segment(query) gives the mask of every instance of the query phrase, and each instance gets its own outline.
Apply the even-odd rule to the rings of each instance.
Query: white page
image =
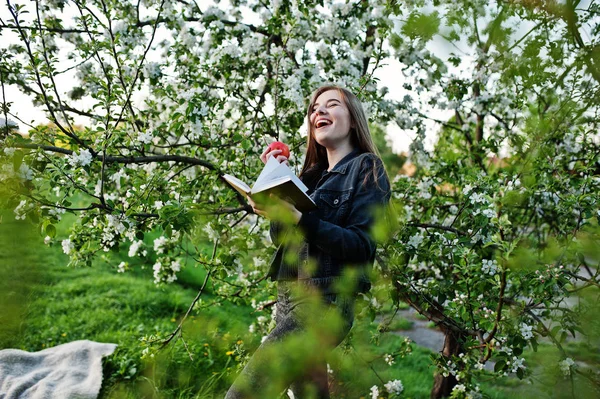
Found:
[[[249,186],[244,182],[234,176],[227,174],[223,174],[223,178],[231,184],[236,185],[247,193],[247,194],[251,192],[251,190]]]
[[[281,164],[276,160],[274,156],[270,156],[267,161],[267,162],[255,182],[252,189],[253,189],[261,184],[262,180],[264,180],[268,179],[268,175]]]
[[[274,157],[270,157],[265,167],[253,187],[252,190],[260,191],[261,187],[259,186],[266,184],[271,181],[277,179],[284,177],[290,177],[293,182],[304,192],[308,192],[308,189],[286,164],[278,162]],[[273,160],[273,166],[268,164]],[[265,171],[268,167],[269,169],[266,174]]]

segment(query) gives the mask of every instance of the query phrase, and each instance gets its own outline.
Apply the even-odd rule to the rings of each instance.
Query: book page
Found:
[[[276,179],[270,180],[264,182],[257,188],[253,188],[252,192],[250,193],[254,194],[259,193],[261,192],[282,184],[291,180],[291,176],[283,176],[281,177]]]
[[[245,183],[239,179],[233,176],[228,174],[224,174],[223,177],[227,182],[239,192],[246,195],[250,194],[251,190],[249,186]]]
[[[261,182],[268,179],[268,175],[280,165],[280,163],[276,160],[274,156],[270,156],[267,161],[263,169],[256,180],[252,188],[253,190],[258,186],[262,183]]]
[[[284,177],[289,177],[303,192],[307,192],[308,189],[286,164],[278,162],[274,157],[270,157],[259,177],[252,188],[253,193],[263,190],[265,185],[271,186],[269,183],[274,180],[280,179]]]

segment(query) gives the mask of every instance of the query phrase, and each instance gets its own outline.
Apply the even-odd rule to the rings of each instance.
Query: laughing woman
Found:
[[[267,398],[290,386],[296,399],[308,397],[329,398],[326,362],[325,356],[343,340],[352,326],[354,317],[354,300],[357,294],[370,290],[368,271],[374,263],[376,244],[371,232],[375,222],[375,209],[386,206],[390,197],[390,184],[382,162],[373,143],[364,111],[360,102],[352,92],[336,86],[323,86],[312,95],[307,113],[308,127],[308,146],[304,164],[299,177],[309,189],[308,193],[318,206],[315,211],[302,213],[289,203],[280,200],[279,205],[287,208],[292,220],[291,226],[274,220],[273,208],[250,202],[255,212],[271,220],[270,236],[278,248],[270,267],[270,278],[278,282],[278,300],[276,306],[276,326],[262,343],[227,393],[226,398]],[[280,162],[288,162],[279,150],[267,150],[260,157],[264,163],[272,155]]]

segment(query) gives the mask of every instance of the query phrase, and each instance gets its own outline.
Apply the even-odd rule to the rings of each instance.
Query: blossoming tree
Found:
[[[404,26],[389,38],[397,58],[404,63],[407,94],[397,110],[397,123],[416,132],[411,155],[418,168],[413,179],[398,178],[393,195],[400,200],[401,230],[384,255],[397,300],[407,302],[442,328],[446,336],[443,352],[434,358],[441,374],[436,377],[434,395],[478,395],[473,379],[493,357],[497,374],[515,373],[522,379],[530,370],[521,355],[528,345],[535,349],[540,339],[550,339],[561,353],[560,367],[572,378],[573,369],[582,380],[580,396],[598,385],[598,374],[591,369],[577,370],[562,348],[567,334],[586,333],[598,344],[597,323],[590,316],[597,314],[598,260],[598,209],[599,165],[598,104],[600,65],[594,49],[598,30],[597,5],[578,8],[578,1],[561,5],[541,2],[522,3],[442,2],[433,12],[411,11]],[[443,37],[453,50],[447,60],[439,58],[427,45],[434,36]],[[441,131],[435,149],[427,151],[422,143],[431,122]],[[428,107],[450,111],[450,119],[438,120],[422,110]],[[593,39],[583,39],[591,31]],[[560,364],[549,365],[557,371]]]
[[[494,359],[496,376],[513,372],[525,378],[528,369],[520,354],[529,345],[535,348],[540,336],[549,337],[559,349],[567,332],[582,332],[597,340],[597,328],[579,319],[599,310],[588,295],[598,289],[598,107],[597,5],[579,9],[577,3],[511,2],[381,1],[321,2],[278,1],[268,5],[258,1],[232,1],[230,7],[183,2],[115,2],[99,1],[8,3],[9,19],[0,21],[13,43],[0,49],[1,86],[16,85],[46,111],[53,126],[32,126],[27,139],[3,130],[2,180],[13,183],[10,197],[16,216],[37,222],[48,242],[60,240],[73,265],[90,264],[95,255],[116,250],[152,261],[155,283],[174,282],[186,256],[192,256],[225,299],[251,301],[258,307],[266,303],[264,274],[269,255],[266,221],[256,217],[245,200],[222,181],[223,172],[253,180],[261,169],[258,156],[271,138],[285,140],[297,158],[305,142],[302,131],[307,96],[319,85],[332,80],[358,92],[374,122],[395,120],[401,128],[416,132],[410,156],[418,171],[412,178],[394,178],[393,195],[400,224],[396,230],[377,229],[385,244],[377,254],[382,278],[372,294],[405,302],[436,323],[447,334],[443,352],[433,357],[438,370],[432,397],[477,395],[476,380],[487,362]],[[391,101],[386,87],[395,82],[377,82],[373,75],[388,55],[402,62],[406,95],[402,101]],[[56,237],[56,223],[67,210],[79,216],[68,237]],[[439,58],[430,50],[434,36],[457,49],[449,58]],[[9,98],[3,95],[2,116],[27,122],[26,111],[14,109]],[[578,370],[563,352],[562,369],[597,383],[597,373]],[[383,382],[371,391],[393,395],[403,391],[400,381]],[[426,150],[423,142],[427,130],[441,132],[434,150]],[[433,118],[433,109],[452,111],[448,119]],[[263,316],[250,330],[266,329],[269,319]],[[153,243],[143,239],[148,231],[161,231]],[[583,39],[583,26],[591,26],[592,40]],[[573,295],[580,295],[577,306],[565,305]],[[198,245],[210,241],[210,252]],[[75,122],[86,118],[83,129]],[[302,159],[291,160],[297,168]]]

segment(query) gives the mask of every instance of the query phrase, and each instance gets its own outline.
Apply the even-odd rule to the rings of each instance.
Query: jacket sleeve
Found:
[[[271,221],[270,224],[270,229],[269,231],[272,243],[277,247],[281,244],[281,241],[282,227],[281,223],[275,221]]]
[[[374,258],[376,243],[370,233],[375,221],[374,209],[378,206],[386,206],[390,197],[390,185],[380,159],[368,158],[369,162],[364,162],[355,184],[356,188],[346,222],[346,226],[342,227],[320,219],[316,212],[304,213],[299,221],[298,225],[309,243],[316,246],[324,252],[336,258],[355,263],[365,263]],[[372,175],[373,162],[377,162],[379,172],[377,186]],[[365,184],[362,183],[367,175],[368,177]]]

